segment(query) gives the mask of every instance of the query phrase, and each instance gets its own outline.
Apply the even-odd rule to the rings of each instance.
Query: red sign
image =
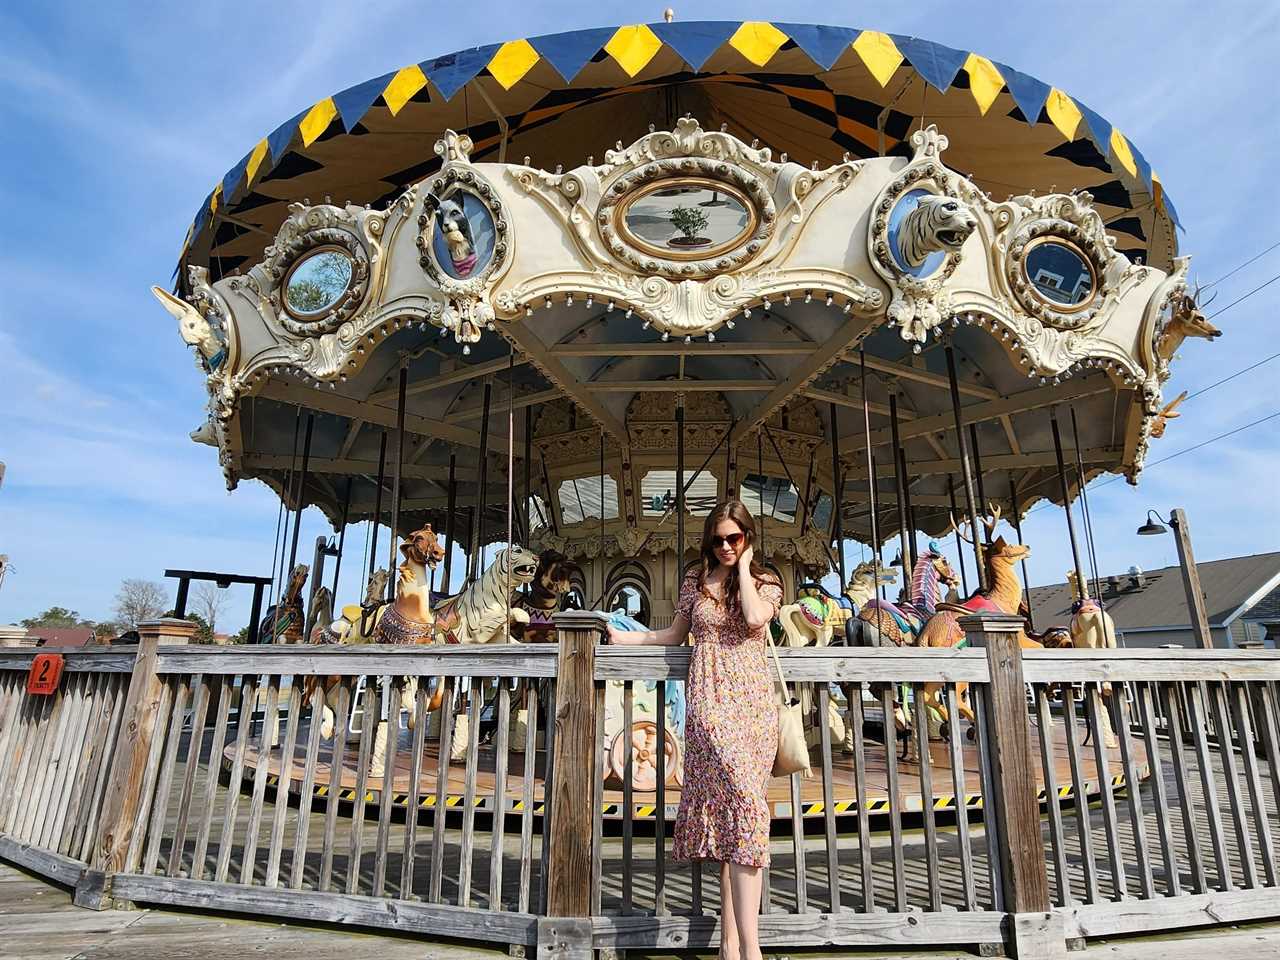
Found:
[[[30,668],[26,689],[28,694],[37,695],[51,695],[57,692],[65,661],[63,655],[52,653],[42,653],[35,656]]]

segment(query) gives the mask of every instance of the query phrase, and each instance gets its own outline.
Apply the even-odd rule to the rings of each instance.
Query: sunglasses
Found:
[[[740,533],[736,533],[726,536],[721,536],[717,535],[713,536],[711,542],[714,549],[720,549],[722,545],[727,544],[730,548],[737,549],[744,539],[744,534]]]

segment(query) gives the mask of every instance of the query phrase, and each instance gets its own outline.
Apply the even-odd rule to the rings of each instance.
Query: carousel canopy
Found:
[[[987,58],[913,38],[835,27],[758,23],[673,23],[573,32],[476,48],[406,67],[317,102],[266,137],[231,170],[200,209],[183,255],[182,300],[159,292],[209,379],[210,419],[193,437],[218,446],[228,485],[253,477],[337,520],[391,516],[392,477],[399,461],[401,533],[427,519],[467,540],[467,511],[481,506],[480,539],[506,538],[508,490],[534,494],[528,523],[586,550],[630,553],[661,521],[674,496],[679,442],[687,477],[704,465],[687,507],[697,517],[719,496],[737,493],[773,521],[776,542],[817,564],[838,516],[848,537],[885,540],[906,523],[929,534],[945,531],[953,500],[964,512],[966,456],[978,495],[1012,515],[1044,497],[1061,503],[1099,471],[1138,476],[1149,440],[1163,433],[1161,388],[1183,338],[1215,336],[1186,291],[1187,258],[1176,257],[1175,211],[1140,151],[1101,117],[1061,91]],[[1060,484],[1054,418],[1069,476]]]
[[[950,139],[948,163],[995,197],[1037,192],[1088,190],[1122,253],[1167,269],[1176,250],[1176,210],[1139,147],[1093,109],[1053,85],[983,56],[914,37],[825,25],[725,21],[665,23],[591,29],[495,43],[434,57],[379,76],[310,105],[256,143],[213,189],[196,214],[182,254],[183,263],[208,266],[215,278],[261,256],[263,231],[274,235],[291,202],[310,197],[384,205],[440,166],[429,146],[448,129],[467,131],[475,146],[472,161],[516,161],[525,156],[547,170],[602,155],[617,139],[631,142],[651,123],[668,130],[686,113],[749,141],[756,139],[806,165],[835,163],[842,157],[910,156],[909,134],[926,123],[938,123]]]

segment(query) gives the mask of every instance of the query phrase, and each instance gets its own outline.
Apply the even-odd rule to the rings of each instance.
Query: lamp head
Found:
[[[1166,534],[1169,530],[1164,524],[1152,518],[1160,516],[1153,510],[1149,510],[1146,521],[1137,529],[1136,534],[1146,536]]]

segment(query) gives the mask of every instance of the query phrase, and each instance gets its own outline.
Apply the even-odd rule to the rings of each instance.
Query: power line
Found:
[[[1149,470],[1153,467],[1199,449],[1280,416],[1280,409],[1273,413],[1174,453],[1145,465],[1145,469]],[[1112,476],[1095,485],[1095,490],[1121,479],[1121,476]],[[1027,512],[1028,514],[1058,504],[1044,503]]]
[[[1280,246],[1280,241],[1277,241],[1267,248],[1239,265],[1227,273],[1210,283],[1202,287],[1201,290],[1207,290],[1236,274],[1241,270],[1260,259],[1268,253]]]
[[[1207,319],[1211,319],[1218,316],[1232,307],[1246,300],[1266,287],[1280,279],[1280,274],[1277,274],[1262,284],[1208,316]]]
[[[1280,357],[1280,351],[1260,360],[1248,366],[1189,395],[1186,400],[1191,400],[1213,389],[1257,368],[1262,365]]]

